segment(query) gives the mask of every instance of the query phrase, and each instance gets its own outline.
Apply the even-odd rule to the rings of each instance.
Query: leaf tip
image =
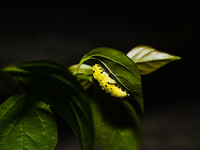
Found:
[[[178,60],[183,59],[181,57],[177,56],[175,56],[175,59]]]
[[[171,59],[172,60],[178,60],[182,59],[182,58],[178,56],[174,56],[174,54]]]

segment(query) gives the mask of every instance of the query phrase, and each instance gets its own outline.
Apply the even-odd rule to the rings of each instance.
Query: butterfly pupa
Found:
[[[99,84],[103,90],[115,97],[122,98],[129,96],[129,94],[125,91],[124,91],[119,87],[117,87],[117,84],[115,80],[111,78],[110,77],[108,73],[99,65],[101,64],[95,64],[93,67],[93,75],[95,79],[99,82]]]

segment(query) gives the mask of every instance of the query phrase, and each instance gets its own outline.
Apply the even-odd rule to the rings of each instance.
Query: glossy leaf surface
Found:
[[[3,69],[3,71],[8,73],[13,76],[15,80],[24,84],[29,94],[33,96],[37,99],[41,99],[52,107],[68,122],[75,134],[77,138],[80,143],[83,150],[92,150],[93,146],[93,133],[94,135],[93,127],[92,118],[89,104],[87,96],[83,89],[74,77],[68,70],[67,68],[56,62],[48,60],[39,60],[37,61],[31,61],[17,64]]]
[[[148,74],[163,66],[168,63],[175,60],[179,60],[180,58],[181,57],[171,55],[163,52],[160,52],[153,48],[148,46],[137,46],[127,53],[127,56],[131,58],[137,66],[141,74]]]
[[[56,146],[57,140],[57,131],[56,122],[52,113],[48,106],[43,102],[33,98],[24,94],[24,92],[19,92],[21,93],[16,94],[5,101],[4,103],[0,105],[0,150],[20,150],[24,149],[31,150],[35,149],[46,150],[52,150]]]
[[[126,101],[121,101],[114,99],[107,98],[103,93],[96,93],[96,96],[95,94],[91,103],[91,108],[93,113],[93,117],[95,130],[95,140],[96,144],[106,150],[139,150],[140,148],[140,126],[139,121],[135,112],[132,106]]]
[[[122,87],[122,89],[128,91],[131,95],[128,99],[135,99],[138,103],[142,111],[144,112],[143,97],[141,83],[141,77],[139,71],[133,61],[129,58],[123,53],[117,50],[110,48],[101,47],[92,50],[85,55],[82,59],[79,65],[83,63],[90,63],[88,64],[93,65],[98,63],[102,64],[101,65],[109,74],[111,76],[117,81],[118,85]]]

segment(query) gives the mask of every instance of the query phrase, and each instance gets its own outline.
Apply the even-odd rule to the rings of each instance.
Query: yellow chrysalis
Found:
[[[104,90],[108,93],[109,93],[113,96],[120,98],[123,98],[128,96],[130,95],[126,93],[128,92],[122,90],[121,88],[116,86],[118,84],[111,78],[110,78],[108,73],[106,73],[106,71],[102,68],[101,67],[99,64],[95,64],[93,67],[93,75],[95,79],[99,82],[99,84],[103,90]]]

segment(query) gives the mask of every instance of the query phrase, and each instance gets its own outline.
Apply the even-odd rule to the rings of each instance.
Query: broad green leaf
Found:
[[[23,91],[7,99],[4,103],[0,105],[0,150],[20,150],[24,149],[29,150],[34,150],[38,149],[43,150],[50,150],[54,149],[57,143],[57,127],[56,122],[52,113],[48,106],[43,102],[26,95]]]
[[[83,63],[88,63],[92,65],[99,63],[100,63],[103,68],[108,71],[109,75],[111,75],[123,89],[129,91],[127,92],[131,94],[131,97],[126,99],[135,99],[138,103],[143,113],[144,112],[143,97],[141,83],[141,77],[139,71],[133,61],[129,58],[123,53],[117,50],[111,48],[107,48],[101,47],[102,48],[97,48],[92,50],[85,55],[82,59],[79,64],[80,65]]]
[[[60,115],[68,122],[75,134],[77,138],[80,143],[83,150],[92,150],[93,146],[93,137],[94,135],[92,117],[89,103],[87,95],[74,76],[69,72],[67,68],[54,61],[42,60],[32,61],[17,64],[3,69],[3,71],[8,73],[14,77],[18,81],[22,81],[29,88],[26,88],[31,95],[38,99],[42,98],[43,101],[48,104],[56,110],[57,110]],[[16,68],[18,69],[11,69]]]
[[[140,148],[140,124],[136,114],[132,106],[126,101],[119,101],[115,99],[112,99],[104,97],[102,93],[96,93],[93,98],[91,103],[91,107],[93,115],[94,124],[95,130],[95,140],[96,144],[106,150],[139,150]]]
[[[82,64],[79,69],[77,73],[76,72],[76,77],[77,79],[84,89],[85,89],[89,88],[91,84],[93,71],[93,67],[89,65],[85,64]],[[74,65],[73,65],[68,68],[71,73],[74,74],[75,74],[75,73],[77,70],[78,64]]]
[[[172,61],[181,59],[180,57],[171,55],[163,52],[160,52],[153,48],[149,46],[137,46],[127,53],[127,56],[131,58],[134,62],[138,68],[141,74],[146,75],[144,74],[148,74],[163,66],[168,63]]]

